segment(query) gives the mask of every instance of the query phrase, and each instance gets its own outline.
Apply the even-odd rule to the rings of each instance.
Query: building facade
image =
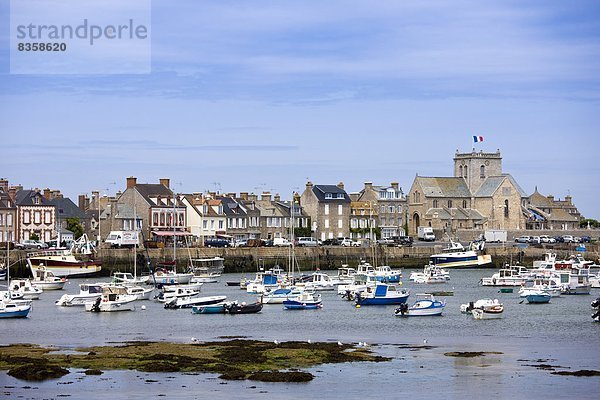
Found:
[[[49,200],[45,198],[39,190],[22,190],[17,191],[15,201],[17,208],[17,222],[18,226],[17,241],[21,242],[28,239],[36,234],[40,241],[48,242],[56,236],[56,208]]]
[[[342,181],[337,185],[313,185],[312,182],[307,182],[305,189],[300,198],[300,204],[304,211],[311,218],[311,229],[315,237],[320,240],[323,240],[350,236],[350,221],[351,199],[344,189],[344,185]]]
[[[9,182],[5,179],[0,179],[0,242],[4,243],[7,242],[15,242],[17,235],[17,208],[14,201],[14,189],[13,192],[13,197],[10,196],[9,189]]]

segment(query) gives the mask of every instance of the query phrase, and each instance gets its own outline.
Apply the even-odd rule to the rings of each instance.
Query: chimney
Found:
[[[16,194],[17,190],[16,187],[10,187],[8,191],[9,196],[14,203],[16,200]]]
[[[257,199],[258,199],[256,194],[252,193],[248,195],[248,200],[251,201],[257,201]]]
[[[569,205],[573,204],[572,203],[572,197],[571,195],[567,195],[565,198],[566,203]]]
[[[248,192],[240,192],[240,199],[243,200],[248,200]]]
[[[549,201],[554,202],[554,197],[553,195],[549,195],[547,196],[548,200],[551,200]]]
[[[274,197],[274,201],[278,202],[281,201],[280,194],[278,193],[276,193]]]
[[[3,178],[1,179],[0,180],[0,191],[5,192],[3,193],[8,193],[8,180],[7,180]]]
[[[312,191],[313,187],[313,183],[309,181],[306,184],[306,190],[311,191]]]
[[[271,193],[269,192],[263,192],[261,196],[261,200],[264,201],[271,201]]]
[[[370,190],[371,190],[373,185],[372,182],[364,182],[364,189],[365,191]],[[342,182],[342,187],[341,187],[343,190],[343,184]],[[339,188],[339,183],[338,186]]]
[[[344,184],[341,180],[337,185],[338,188],[342,190],[344,190]]]
[[[126,179],[126,188],[129,189],[133,188],[136,186],[137,182],[137,178],[132,176]]]
[[[49,188],[45,188],[43,191],[43,197],[48,200],[52,199],[51,198],[51,193],[52,193],[50,189]]]
[[[399,183],[397,182],[391,182],[391,186],[394,190],[398,191],[399,187]]]
[[[164,186],[168,188],[169,188],[170,180],[169,178],[161,178],[160,180],[159,178],[159,183]]]
[[[84,211],[86,210],[85,203],[86,197],[84,194],[80,194],[78,197],[78,206],[80,209],[80,210]]]

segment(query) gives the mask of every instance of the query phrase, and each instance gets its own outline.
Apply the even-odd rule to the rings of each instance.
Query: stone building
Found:
[[[502,172],[502,159],[499,151],[492,153],[477,152],[461,153],[456,152],[454,159],[454,177],[416,177],[409,192],[408,201],[410,234],[416,234],[418,226],[429,226],[451,235],[457,229],[497,229],[512,230],[525,229],[526,212],[526,194],[511,175]]]
[[[567,230],[578,229],[581,216],[576,206],[573,204],[571,196],[566,196],[564,200],[555,200],[553,195],[545,196],[539,193],[536,186],[534,193],[528,197],[526,205],[528,212],[526,225],[527,229],[538,230],[536,229]]]
[[[43,195],[39,189],[31,190],[25,190],[21,189],[16,192],[15,201],[17,208],[17,241],[20,242],[29,238],[34,234],[38,236],[40,241],[49,242],[56,234],[56,207],[47,199]]]
[[[307,182],[306,187],[301,196],[300,204],[311,220],[311,230],[318,240],[323,240],[341,237],[349,237],[350,233],[349,220],[350,222],[351,199],[344,189],[344,185],[342,181],[337,185],[315,185],[311,182]]]
[[[17,235],[17,208],[14,199],[15,192],[13,188],[13,197],[10,196],[9,189],[9,182],[5,179],[0,179],[0,242],[15,242]]]
[[[356,195],[351,195],[357,202],[368,202],[376,211],[376,225],[380,230],[380,237],[387,238],[397,236],[404,235],[405,215],[407,211],[405,195],[397,182],[393,182],[388,186],[378,186],[374,185],[370,182],[364,182],[364,188]],[[355,229],[352,221],[354,218],[356,223],[361,224],[352,212],[351,221],[351,230]]]

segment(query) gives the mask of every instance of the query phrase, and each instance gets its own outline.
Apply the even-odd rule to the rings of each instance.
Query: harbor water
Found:
[[[365,306],[358,308],[353,303],[342,299],[334,292],[322,292],[323,308],[318,310],[289,311],[278,305],[265,305],[261,313],[244,315],[194,315],[189,309],[165,310],[162,303],[151,301],[137,302],[135,312],[89,314],[80,307],[58,307],[53,303],[65,293],[76,293],[80,283],[99,281],[93,278],[70,279],[64,290],[44,292],[40,300],[36,300],[28,319],[0,319],[0,344],[29,343],[72,349],[79,347],[105,344],[116,345],[131,341],[161,341],[190,343],[192,337],[204,341],[222,340],[225,336],[270,341],[300,340],[365,343],[377,354],[393,358],[388,362],[321,365],[308,370],[316,376],[312,382],[291,384],[248,381],[224,381],[211,374],[144,373],[136,371],[108,371],[100,376],[87,376],[76,370],[60,379],[34,383],[19,381],[0,371],[0,387],[5,398],[52,398],[64,396],[91,399],[105,398],[108,389],[122,398],[210,398],[219,399],[244,398],[341,398],[348,399],[409,396],[413,398],[562,398],[566,397],[597,398],[600,377],[561,376],[550,373],[557,371],[600,370],[600,324],[592,323],[590,302],[600,295],[598,290],[589,295],[553,297],[549,304],[528,304],[515,293],[500,293],[499,288],[481,287],[480,278],[492,275],[493,270],[452,270],[449,283],[433,285],[415,284],[408,281],[411,270],[404,270],[403,287],[411,293],[408,303],[414,302],[415,294],[433,291],[454,291],[454,296],[442,297],[447,303],[443,317],[399,318],[394,316],[394,306]],[[505,305],[503,319],[482,321],[460,313],[460,305],[481,298],[497,298]],[[202,295],[226,295],[229,300],[252,302],[258,297],[224,283],[242,279],[242,274],[225,274],[217,282],[202,285]],[[450,357],[444,352],[493,352],[472,358]]]

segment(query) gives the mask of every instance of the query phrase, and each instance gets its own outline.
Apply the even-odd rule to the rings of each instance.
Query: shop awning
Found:
[[[184,231],[152,231],[152,234],[158,236],[191,236],[192,234],[188,232]]]

